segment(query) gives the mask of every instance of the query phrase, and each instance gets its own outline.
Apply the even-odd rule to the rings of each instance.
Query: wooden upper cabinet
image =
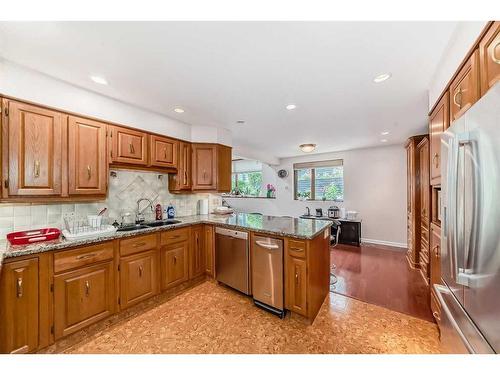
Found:
[[[479,47],[480,70],[481,82],[481,95],[484,95],[494,84],[500,80],[500,21],[495,21],[486,34],[480,42]]]
[[[430,173],[431,185],[439,185],[441,182],[441,169],[440,165],[441,161],[441,137],[443,133],[449,126],[449,94],[445,93],[432,112],[429,118],[430,156],[429,158],[430,162]]]
[[[180,141],[178,149],[178,167],[177,174],[169,174],[169,190],[172,192],[177,192],[187,190],[191,190],[192,186],[192,148],[190,143]]]
[[[110,155],[111,163],[141,165],[148,165],[147,148],[147,135],[146,133],[126,128],[115,126],[108,126],[111,152]]]
[[[460,71],[450,85],[449,91],[450,99],[450,123],[457,119],[467,111],[480,97],[479,76],[479,54],[477,49],[466,62]]]
[[[420,168],[419,167],[420,175],[420,204],[421,220],[426,222],[428,228],[430,221],[430,194],[429,167],[429,142],[427,138],[424,138],[418,145],[419,158]]]
[[[4,264],[1,269],[0,288],[0,317],[1,321],[0,338],[0,353],[26,353],[35,351],[38,347],[39,337],[39,266],[38,258],[34,258]]]
[[[69,116],[68,119],[68,173],[69,195],[105,195],[107,190],[107,171],[108,165],[106,155],[106,124],[99,122],[73,116]]]
[[[170,138],[153,135],[149,136],[150,143],[149,147],[150,153],[150,165],[153,166],[171,168],[178,168],[178,153],[179,141]]]
[[[231,190],[231,147],[214,144],[205,144],[199,143],[193,145],[193,159],[192,163],[193,183],[192,190],[215,190],[221,192],[227,192]]]
[[[66,194],[66,188],[63,184],[63,176],[66,172],[67,128],[65,121],[66,116],[62,113],[23,103],[4,99],[4,112],[7,126],[3,126],[3,132],[2,137],[7,141],[3,143],[3,153],[4,187],[7,191],[2,195],[17,196],[57,196]]]
[[[216,145],[208,144],[193,144],[193,190],[217,190],[217,181],[216,177],[217,171],[217,150]]]

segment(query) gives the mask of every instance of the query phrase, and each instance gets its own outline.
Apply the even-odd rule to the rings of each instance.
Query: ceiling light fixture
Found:
[[[375,77],[373,80],[376,83],[380,83],[389,79],[393,75],[390,73],[384,73]]]
[[[387,131],[382,131],[384,132],[380,132],[382,133],[380,134],[384,136],[389,134],[391,132]]]
[[[185,110],[179,107],[175,107],[177,108],[174,108],[174,112],[179,113],[184,113],[185,111]]]
[[[385,139],[382,139],[380,141],[383,143],[385,143],[389,140]]]
[[[288,104],[286,107],[287,110],[292,110],[296,109],[296,105],[294,104]]]
[[[103,85],[107,85],[108,83],[106,79],[100,76],[90,76],[90,79],[94,82]]]
[[[316,144],[303,144],[299,145],[299,147],[303,152],[308,153],[314,151],[316,147]]]

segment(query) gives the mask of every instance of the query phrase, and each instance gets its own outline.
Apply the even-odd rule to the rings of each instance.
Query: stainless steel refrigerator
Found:
[[[441,142],[441,164],[442,172],[441,191],[442,205],[441,209],[442,225],[441,253],[442,285],[434,285],[442,309],[440,326],[443,351],[450,353],[500,353],[500,82],[492,88],[460,118],[452,123],[443,135]]]

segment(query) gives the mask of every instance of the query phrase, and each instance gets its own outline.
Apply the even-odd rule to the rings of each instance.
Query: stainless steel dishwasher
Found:
[[[259,236],[253,236],[252,251],[252,289],[254,301],[256,305],[278,315],[282,318],[285,316],[284,301],[284,290],[283,286],[284,282],[283,261],[283,240]]]
[[[250,259],[249,255],[248,236],[247,232],[238,231],[217,227],[215,229],[215,260],[216,280],[241,292],[247,295],[251,295],[251,290],[249,268],[249,263]]]

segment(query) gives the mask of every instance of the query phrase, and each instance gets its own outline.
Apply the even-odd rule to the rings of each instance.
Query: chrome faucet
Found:
[[[154,212],[153,203],[150,199],[146,198],[140,198],[137,202],[136,219],[136,223],[143,222],[144,220],[144,211],[149,207],[150,207],[152,212],[153,210]],[[140,203],[143,201],[148,201],[146,202],[150,203],[141,210],[140,207]]]
[[[309,216],[310,216],[310,208],[306,206],[306,215]]]

